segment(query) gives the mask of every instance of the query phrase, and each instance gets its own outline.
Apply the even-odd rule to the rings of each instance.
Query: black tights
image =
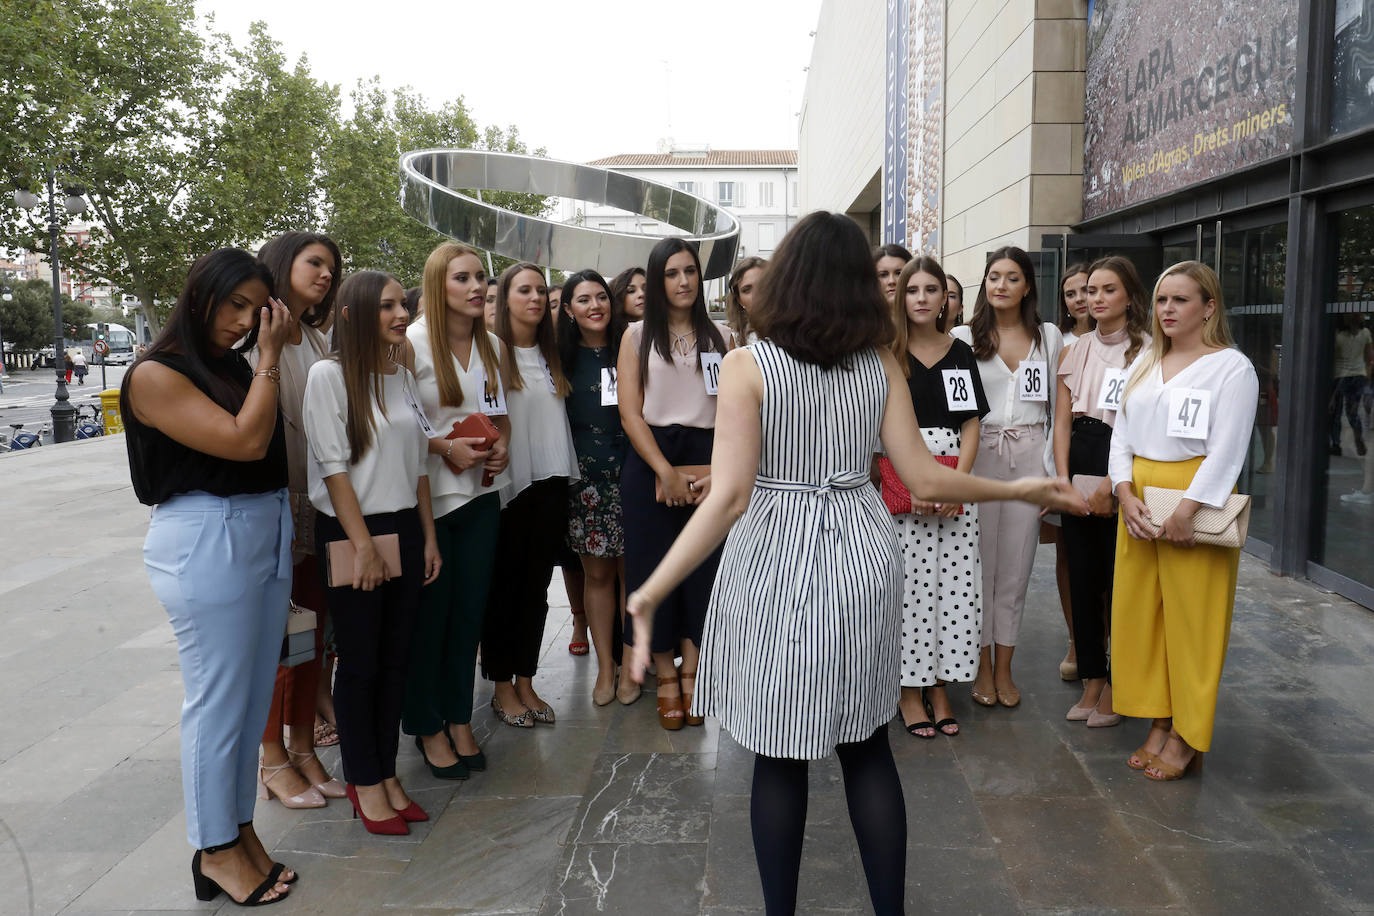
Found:
[[[836,746],[836,753],[842,766],[847,803],[876,915],[903,914],[907,836],[904,797],[884,725],[863,741]],[[751,826],[767,914],[774,916],[795,913],[808,795],[808,761],[756,755],[751,798]]]

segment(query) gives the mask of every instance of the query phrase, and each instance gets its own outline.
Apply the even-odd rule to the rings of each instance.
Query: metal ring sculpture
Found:
[[[405,153],[401,159],[401,205],[409,216],[448,237],[509,258],[570,271],[592,267],[609,278],[629,266],[645,266],[651,249],[663,236],[589,228],[509,211],[465,194],[462,189],[531,193],[568,198],[610,206],[668,224],[697,245],[704,280],[727,276],[734,265],[739,239],[739,223],[730,213],[695,195],[646,180],[596,167],[523,155],[459,149],[431,149]]]

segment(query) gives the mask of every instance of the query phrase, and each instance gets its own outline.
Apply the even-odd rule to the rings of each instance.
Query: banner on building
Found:
[[[1296,79],[1297,0],[1210,0],[1094,0],[1089,14],[1085,109],[1084,216],[1091,219],[1285,153],[1291,149]]]
[[[907,222],[907,246],[914,253],[942,257],[940,232],[942,213],[941,200],[943,156],[944,26],[945,4],[942,0],[910,0],[908,120]]]
[[[906,244],[906,178],[908,170],[908,145],[909,37],[908,0],[887,0],[885,40],[886,59],[885,70],[884,153],[882,175],[882,243]]]

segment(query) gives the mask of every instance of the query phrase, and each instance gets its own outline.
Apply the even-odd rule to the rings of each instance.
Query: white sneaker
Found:
[[[1374,504],[1374,492],[1355,491],[1339,496],[1342,502],[1358,504]]]

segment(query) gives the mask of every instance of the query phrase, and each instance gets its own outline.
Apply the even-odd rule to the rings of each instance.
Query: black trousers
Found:
[[[319,563],[338,653],[334,697],[345,781],[369,787],[394,776],[401,717],[405,694],[410,643],[424,579],[424,542],[417,509],[364,517],[371,535],[398,534],[403,575],[386,581],[370,592],[348,586],[329,587],[327,563]],[[316,518],[316,542],[324,553],[329,542],[348,539],[339,521],[321,511]]]
[[[621,493],[625,540],[626,594],[640,587],[658,565],[692,516],[695,507],[670,507],[655,500],[656,473],[632,448],[621,470]],[[721,548],[717,548],[710,556],[661,602],[655,614],[651,648],[653,652],[676,652],[682,640],[686,639],[700,646],[706,613],[721,555]],[[649,427],[663,455],[673,466],[710,464],[715,430],[678,426]],[[633,645],[633,626],[627,621],[624,637],[625,644]]]
[[[567,478],[555,477],[531,483],[501,511],[496,555],[481,641],[483,676],[494,682],[535,676],[548,608],[547,590],[565,538],[567,523]]]
[[[1110,607],[1116,544],[1117,518],[1083,517],[1063,515],[1062,532],[1068,567],[1075,647],[1080,678],[1101,678],[1110,675],[1106,647],[1106,616]],[[1073,419],[1069,456],[1069,474],[1107,475],[1112,428],[1100,420],[1085,416]]]

